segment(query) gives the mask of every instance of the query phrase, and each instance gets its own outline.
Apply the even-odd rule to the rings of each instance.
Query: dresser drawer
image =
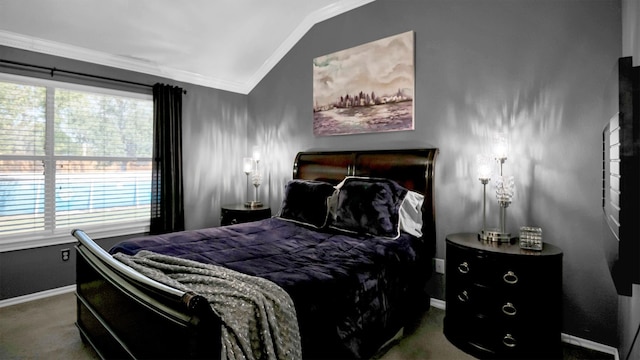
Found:
[[[545,272],[536,267],[536,260],[513,256],[499,256],[494,253],[462,247],[455,245],[451,245],[447,247],[447,276],[451,276],[457,281],[474,282],[482,286],[493,288],[499,290],[514,291],[518,291],[534,286],[539,286],[547,280],[539,276]]]
[[[470,322],[468,334],[468,341],[475,347],[487,349],[494,353],[498,354],[504,358],[514,358],[523,357],[518,354],[526,354],[527,356],[541,353],[535,348],[540,346],[536,340],[536,330],[526,327],[520,326],[516,323],[504,323],[499,326],[495,326],[489,319],[477,318]]]
[[[536,297],[535,295],[519,292],[497,292],[493,289],[473,284],[466,286],[455,283],[448,282],[446,286],[450,287],[451,296],[447,300],[447,308],[451,308],[452,311],[458,311],[485,317],[490,318],[496,321],[517,321],[529,319],[535,321],[536,317],[542,315],[545,311],[545,302],[541,300],[541,304],[530,300],[531,296]]]
[[[445,335],[454,344],[477,357],[484,358],[548,358],[561,357],[560,339],[561,335],[562,251],[548,244],[545,251],[537,253],[521,249],[516,245],[497,245],[479,241],[474,234],[455,234],[447,237],[446,246],[446,297]]]

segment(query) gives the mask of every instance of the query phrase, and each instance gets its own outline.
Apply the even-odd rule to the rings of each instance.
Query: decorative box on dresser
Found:
[[[562,358],[561,338],[562,320],[562,250],[555,246],[544,242],[543,251],[537,251],[521,249],[518,244],[485,242],[478,239],[478,234],[460,233],[446,236],[446,291],[446,313],[444,321],[444,333],[448,340],[462,350],[479,358],[494,358],[513,359],[522,358],[541,359]]]
[[[230,205],[223,205],[221,208],[221,225],[223,226],[255,221],[262,220],[271,217],[271,209],[265,206],[259,207],[248,207],[243,204],[232,204]]]

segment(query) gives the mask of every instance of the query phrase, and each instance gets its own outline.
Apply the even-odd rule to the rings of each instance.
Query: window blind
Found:
[[[0,77],[0,243],[5,239],[26,234],[44,237],[74,228],[127,227],[133,222],[148,226],[150,215],[151,181],[151,158],[153,135],[153,105],[151,96],[89,87],[79,86],[28,78],[10,81]]]

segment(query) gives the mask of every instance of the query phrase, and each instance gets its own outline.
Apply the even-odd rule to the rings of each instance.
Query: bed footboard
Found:
[[[98,245],[81,230],[75,230],[71,233],[80,242],[76,245],[77,259],[76,271],[77,283],[77,326],[83,340],[89,343],[102,358],[127,358],[136,359],[151,358],[155,359],[170,358],[195,359],[200,358],[217,359],[221,358],[221,322],[203,297],[169,287],[143,276],[115,259]]]

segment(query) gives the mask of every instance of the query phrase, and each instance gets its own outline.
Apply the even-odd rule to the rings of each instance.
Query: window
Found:
[[[153,104],[151,95],[124,92],[0,74],[0,250],[4,250],[57,243],[70,242],[70,231],[77,227],[91,232],[95,237],[111,236],[147,231],[149,226],[151,189],[151,164],[153,133]]]

